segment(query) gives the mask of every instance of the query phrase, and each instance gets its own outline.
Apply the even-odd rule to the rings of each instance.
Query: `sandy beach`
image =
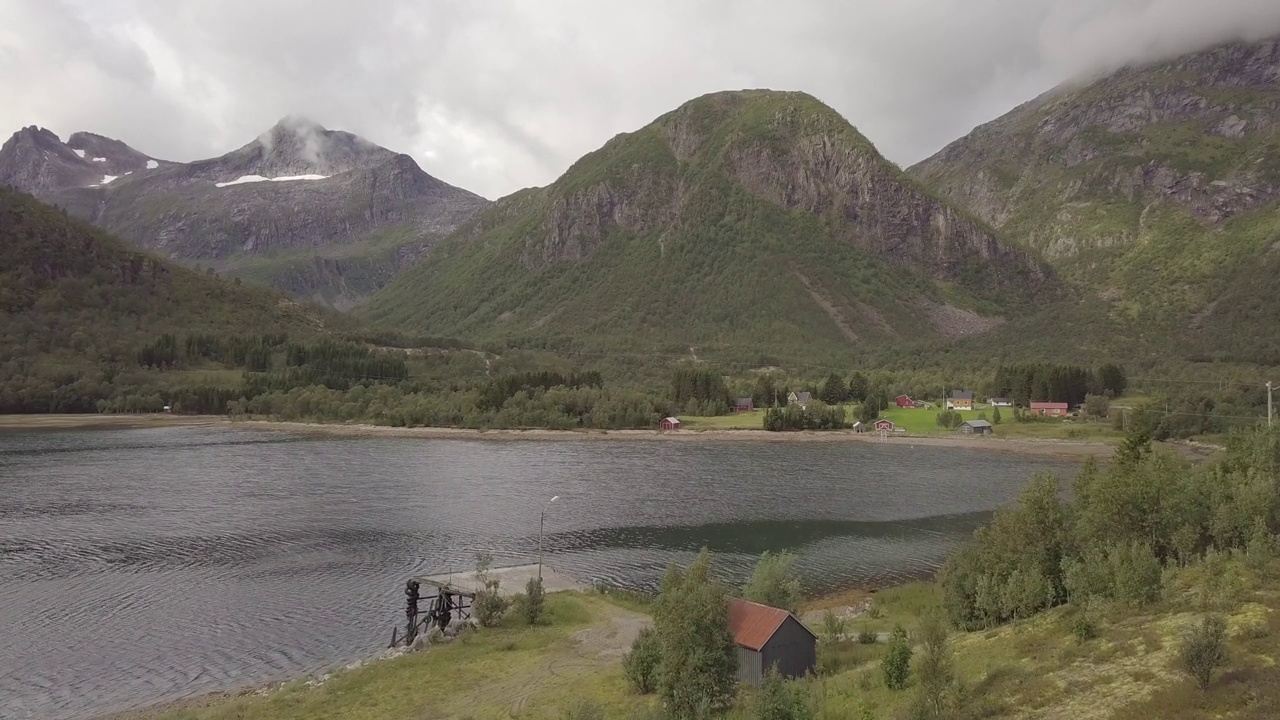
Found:
[[[223,416],[193,416],[158,414],[130,415],[0,415],[0,431],[52,431],[68,429],[129,429],[174,426],[220,426],[284,432],[359,437],[387,437],[506,441],[588,441],[592,440],[666,442],[740,441],[745,442],[860,442],[915,446],[948,447],[1025,454],[1079,457],[1110,457],[1115,450],[1105,443],[1074,440],[1018,439],[974,436],[915,436],[907,434],[894,434],[883,438],[877,434],[834,431],[769,432],[762,430],[726,429],[661,431],[651,430],[620,430],[474,429],[427,427],[406,428],[361,424],[282,422],[263,420],[233,420]]]

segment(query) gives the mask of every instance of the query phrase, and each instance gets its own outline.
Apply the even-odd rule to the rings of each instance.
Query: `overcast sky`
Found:
[[[297,114],[410,154],[432,175],[492,198],[553,180],[579,156],[702,93],[748,87],[804,90],[833,106],[900,165],[916,162],[977,125],[1065,80],[1115,65],[1239,38],[1254,39],[1280,33],[1280,0],[630,0],[207,0],[0,0],[0,134],[36,123],[63,136],[83,129],[122,139],[147,154],[182,161],[217,155],[249,142],[284,115]]]

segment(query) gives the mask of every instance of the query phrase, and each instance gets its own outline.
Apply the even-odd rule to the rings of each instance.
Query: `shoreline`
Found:
[[[0,432],[20,432],[99,429],[137,429],[186,426],[235,427],[304,434],[350,437],[386,437],[438,439],[506,441],[598,441],[675,442],[726,441],[800,443],[853,442],[982,450],[1029,455],[1108,458],[1114,454],[1114,448],[1106,443],[1085,440],[943,436],[892,435],[882,439],[878,434],[847,431],[797,431],[777,432],[749,429],[684,429],[676,431],[634,430],[475,429],[431,427],[396,427],[365,424],[318,423],[256,419],[234,420],[224,416],[199,416],[156,414],[132,415],[0,415]]]
[[[131,710],[114,711],[89,715],[86,720],[155,720],[173,712],[195,711],[242,697],[269,695],[295,683],[308,683],[340,673],[352,671],[368,665],[393,660],[405,654],[388,648],[374,654],[344,663],[338,662],[324,669],[222,690],[216,690],[150,703]],[[851,612],[847,617],[858,617],[879,592],[915,583],[935,581],[936,576],[933,572],[920,577],[886,585],[853,587],[829,591],[804,600],[799,614],[806,623],[817,623],[819,615],[828,610]],[[590,594],[597,592],[593,588],[555,591],[547,594],[569,593]]]

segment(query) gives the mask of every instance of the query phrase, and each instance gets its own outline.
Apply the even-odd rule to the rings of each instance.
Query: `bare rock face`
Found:
[[[523,263],[531,269],[557,261],[583,261],[613,231],[641,234],[657,229],[676,230],[685,219],[688,196],[697,190],[697,173],[679,168],[707,168],[754,197],[782,208],[831,218],[835,237],[876,257],[924,273],[933,280],[959,280],[977,264],[985,265],[988,281],[1022,289],[1051,280],[1048,267],[1026,251],[1002,242],[981,222],[934,197],[882,157],[844,119],[809,96],[796,93],[770,93],[766,95],[797,98],[758,118],[764,125],[727,133],[724,126],[755,112],[752,93],[718,93],[693,102],[660,119],[648,138],[618,137],[588,159],[612,165],[607,179],[566,192],[554,192],[546,218],[537,231],[526,236]],[[637,145],[650,148],[644,164],[630,164]],[[718,143],[707,144],[714,133],[723,139]]]
[[[1121,69],[1085,84],[1062,86],[977,129],[911,169],[911,173],[990,222],[1049,252],[1066,247],[1077,250],[1126,244],[1141,234],[1133,221],[1099,223],[1095,213],[1066,213],[1091,222],[1092,228],[1046,222],[1058,209],[1109,202],[1114,194],[1136,204],[1175,203],[1210,228],[1280,198],[1280,81],[1280,39],[1251,44],[1230,44],[1151,65]]]
[[[890,167],[882,158],[824,134],[805,138],[794,147],[779,152],[760,142],[739,147],[730,155],[735,179],[751,193],[787,209],[838,217],[840,239],[899,265],[919,269],[935,280],[957,280],[972,259],[989,265],[992,279],[1011,274],[1010,282],[1016,286],[1024,281],[1042,282],[1049,278],[1049,270],[1028,253],[1001,242],[980,223],[931,196]]]
[[[50,132],[31,127],[19,132],[0,151],[0,181],[30,192],[139,245],[184,262],[216,267],[232,274],[254,268],[251,276],[294,294],[346,307],[363,301],[440,237],[458,228],[489,201],[427,175],[410,157],[387,150],[349,133],[328,130],[309,120],[292,117],[282,120],[253,141],[221,157],[184,164],[156,160],[116,140],[89,133],[74,133],[65,145]],[[276,262],[270,277],[263,278],[259,256],[292,257],[292,263]]]

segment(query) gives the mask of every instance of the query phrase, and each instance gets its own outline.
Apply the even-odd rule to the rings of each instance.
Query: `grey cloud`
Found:
[[[872,139],[887,157],[906,165],[1055,84],[1128,62],[1153,59],[1227,40],[1280,35],[1280,3],[1270,0],[903,0],[891,2],[724,0],[603,3],[597,0],[423,1],[405,0],[222,0],[212,4],[160,0],[13,0],[0,5],[0,84],[17,98],[0,106],[0,129],[38,123],[65,135],[82,128],[117,136],[149,153],[181,160],[218,154],[245,143],[286,115],[298,114],[412,155],[433,175],[492,197],[552,180],[580,155],[701,93],[744,86],[807,90],[832,105]]]

